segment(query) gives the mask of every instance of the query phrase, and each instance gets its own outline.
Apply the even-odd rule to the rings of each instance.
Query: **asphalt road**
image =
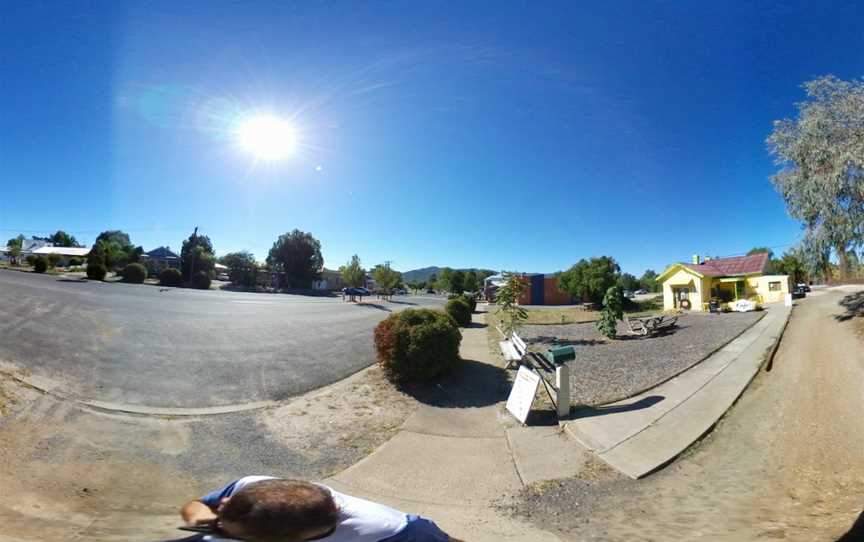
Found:
[[[233,405],[284,399],[337,381],[375,362],[371,334],[375,325],[391,312],[413,307],[441,307],[442,297],[397,296],[392,303],[369,298],[364,304],[345,303],[339,298],[159,288],[155,286],[80,281],[11,271],[0,271],[0,304],[4,312],[0,325],[0,362],[8,362],[31,373],[34,378],[76,399],[139,407],[194,408]]]

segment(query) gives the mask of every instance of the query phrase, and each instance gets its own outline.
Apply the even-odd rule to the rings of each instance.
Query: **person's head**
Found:
[[[338,520],[338,509],[329,491],[323,487],[303,481],[274,479],[261,481],[249,485],[223,501],[218,510],[218,525],[222,533],[233,538],[255,542],[297,542],[316,539],[329,533],[336,527]]]

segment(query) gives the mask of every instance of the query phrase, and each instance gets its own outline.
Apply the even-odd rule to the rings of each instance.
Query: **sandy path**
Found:
[[[833,291],[807,299],[795,309],[770,372],[761,372],[714,432],[667,469],[636,482],[601,468],[593,479],[585,476],[540,489],[516,507],[517,515],[528,516],[536,525],[557,531],[564,540],[593,541],[645,541],[692,540],[741,542],[755,540],[834,541],[845,532],[864,508],[864,335],[856,336],[855,329],[864,330],[864,317],[841,322],[834,318],[845,311],[837,303],[850,292]]]
[[[834,540],[848,528],[864,507],[864,349],[853,331],[858,322],[838,322],[833,316],[842,312],[837,304],[842,295],[836,293],[809,299],[796,308],[774,362],[773,371],[760,374],[736,406],[711,436],[674,466],[629,488],[633,490],[596,509],[579,539],[606,540],[742,540],[776,539],[809,541]]]

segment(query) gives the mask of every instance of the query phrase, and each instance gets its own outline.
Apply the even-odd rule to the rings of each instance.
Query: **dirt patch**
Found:
[[[418,406],[417,401],[398,390],[387,381],[379,367],[373,367],[337,384],[300,398],[290,404],[264,412],[259,419],[275,439],[288,448],[309,458],[310,462],[317,464],[321,475],[326,476],[344,469],[372,452],[396,433],[405,420]]]

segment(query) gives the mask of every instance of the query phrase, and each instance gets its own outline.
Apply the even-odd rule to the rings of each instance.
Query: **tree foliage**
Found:
[[[25,238],[23,235],[19,235],[16,237],[12,238],[7,241],[7,245],[12,265],[19,265],[19,261],[22,250],[23,242]]]
[[[439,273],[435,282],[436,289],[449,292],[451,291],[452,285],[453,274],[454,270],[452,268],[446,267],[441,269]]]
[[[658,284],[657,279],[658,274],[652,269],[646,269],[641,278],[639,279],[640,287],[650,292],[656,292],[660,291],[660,284]]]
[[[340,267],[339,271],[342,279],[345,284],[350,287],[363,287],[365,284],[366,272],[362,267],[360,258],[356,254],[352,256],[351,261]]]
[[[527,284],[525,280],[522,276],[515,273],[509,273],[504,284],[499,287],[496,293],[495,300],[498,307],[497,314],[501,323],[502,330],[507,338],[511,338],[513,333],[517,331],[528,317],[526,310],[518,304],[518,300],[527,288]]]
[[[391,268],[389,264],[378,264],[372,271],[372,276],[378,288],[387,292],[391,291],[397,286],[401,279],[401,274]]]
[[[226,254],[221,258],[222,264],[228,267],[228,275],[232,282],[241,286],[252,287],[256,286],[258,279],[258,266],[252,253],[248,251],[239,251]]]
[[[568,270],[563,272],[559,275],[558,288],[562,291],[584,301],[590,301],[597,304],[601,303],[606,291],[617,283],[620,271],[620,267],[613,258],[606,256],[592,258],[588,260],[582,259]]]
[[[124,268],[127,264],[137,262],[143,252],[142,247],[132,245],[128,234],[119,230],[110,230],[101,233],[96,239],[92,248],[88,256],[88,265],[103,265],[109,270]]]
[[[59,230],[49,237],[49,241],[56,247],[78,247],[80,246],[75,237],[61,230]]]
[[[477,292],[479,289],[479,284],[477,274],[477,272],[473,270],[470,270],[465,273],[464,290],[470,292]]]
[[[614,339],[617,333],[617,322],[623,318],[623,306],[624,302],[621,288],[617,286],[608,288],[603,298],[603,307],[600,318],[596,325],[598,330],[607,338]]]
[[[454,270],[450,278],[450,287],[448,291],[455,294],[462,294],[465,290],[465,272],[461,270]]]
[[[212,243],[208,236],[198,234],[197,230],[183,241],[181,252],[181,269],[183,280],[188,282],[193,279],[193,275],[201,271],[205,272],[208,276],[212,276],[215,268],[216,260]]]
[[[864,237],[864,81],[845,81],[829,75],[804,83],[807,100],[796,105],[798,111],[797,118],[775,121],[773,130],[765,142],[780,169],[772,178],[772,182],[785,201],[789,214],[802,222],[806,232],[802,243],[826,276],[830,273],[829,259],[821,257],[833,249],[837,256],[841,269],[841,275],[845,275],[847,262],[846,253],[862,244]]]
[[[640,288],[640,283],[638,279],[633,275],[629,273],[624,273],[619,276],[618,282],[618,286],[625,290],[635,291]]]
[[[319,278],[324,265],[321,249],[320,242],[309,233],[296,229],[289,233],[282,234],[274,243],[268,254],[267,263],[272,269],[282,274],[282,282],[281,286],[293,288],[309,288],[314,280]]]

